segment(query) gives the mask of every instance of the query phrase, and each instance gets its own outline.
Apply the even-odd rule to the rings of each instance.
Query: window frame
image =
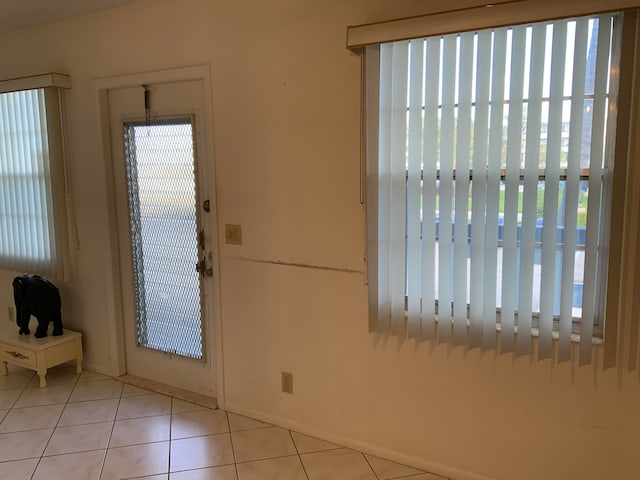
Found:
[[[48,226],[51,257],[38,260],[30,258],[21,259],[11,252],[0,252],[0,269],[40,274],[56,280],[68,280],[70,275],[70,266],[68,242],[67,199],[69,192],[69,184],[66,171],[66,140],[64,122],[65,91],[71,88],[70,79],[67,75],[56,73],[45,74],[4,80],[0,81],[0,94],[4,94],[22,91],[44,90],[44,106],[47,129],[48,153],[48,165],[43,166],[49,177],[45,177],[51,197],[46,205],[47,211],[51,218]]]
[[[601,295],[605,300],[599,303],[608,321],[601,327],[610,348],[605,349],[605,366],[615,364],[615,357],[621,331],[618,324],[623,322],[628,326],[630,322],[628,318],[618,319],[618,314],[633,310],[627,301],[631,298],[630,287],[621,286],[621,279],[635,277],[622,258],[626,258],[632,243],[629,232],[638,230],[637,222],[630,218],[631,186],[638,174],[629,177],[628,173],[632,168],[628,154],[635,145],[633,141],[628,142],[621,140],[614,143],[616,165],[613,174],[607,177],[613,186],[607,190],[617,193],[607,200],[611,205],[610,225],[600,230],[609,238],[608,251],[620,251],[622,255],[605,255],[608,265],[605,281],[601,282]],[[634,59],[639,43],[635,33],[639,28],[638,14],[632,9],[625,12],[625,26],[622,33],[622,43],[620,63],[620,70],[628,73],[621,76],[617,109],[617,118],[609,124],[616,124],[617,139],[628,138],[629,128],[637,125],[632,114],[631,103],[637,102],[639,87],[638,82],[632,84],[633,72],[640,68]],[[403,334],[403,329],[378,321],[373,305],[370,300],[370,331],[377,331],[387,329],[396,334]],[[378,139],[376,134],[367,136],[363,142],[363,158],[368,155],[377,148]],[[369,237],[368,242],[367,266],[369,271],[378,271],[378,262]],[[370,182],[366,181],[366,203],[378,203],[377,194]],[[369,104],[372,93],[376,88],[363,81],[363,106]],[[376,68],[374,62],[367,61],[366,51],[363,55],[363,78]],[[370,229],[377,230],[377,221],[368,209],[366,218]],[[369,289],[377,289],[379,281],[385,280],[369,276]],[[584,353],[585,348],[581,348],[580,359],[581,363],[587,363],[591,357]],[[439,14],[431,14],[430,22],[436,25]],[[358,49],[365,44],[350,43],[350,48]],[[375,24],[353,27],[349,29],[363,27],[379,27]],[[625,225],[626,221],[631,220],[631,230]],[[416,38],[416,35],[407,35],[401,38]],[[599,343],[597,338],[588,340]],[[622,302],[624,296],[627,300],[626,304]],[[369,42],[370,45],[382,42]],[[515,21],[508,25],[516,25]]]

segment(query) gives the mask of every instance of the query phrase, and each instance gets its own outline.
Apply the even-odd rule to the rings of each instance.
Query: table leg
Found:
[[[82,366],[82,360],[77,359],[76,362],[76,372],[78,375],[82,374],[83,369]]]
[[[2,374],[3,376],[7,376],[9,372],[8,371],[8,362],[4,361],[2,361]]]
[[[47,371],[45,369],[44,371],[38,370],[38,373],[37,371],[40,381],[40,388],[46,388],[47,384],[46,379],[46,375]]]

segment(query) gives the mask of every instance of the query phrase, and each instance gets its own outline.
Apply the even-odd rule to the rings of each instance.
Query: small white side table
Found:
[[[19,365],[36,371],[40,379],[40,388],[46,388],[46,375],[48,368],[73,360],[76,360],[76,372],[81,375],[83,354],[82,349],[82,333],[65,329],[62,336],[51,336],[50,331],[47,337],[41,338],[34,338],[33,332],[29,335],[19,335],[18,332],[0,334],[0,359],[2,363],[2,375],[8,375],[8,363]]]

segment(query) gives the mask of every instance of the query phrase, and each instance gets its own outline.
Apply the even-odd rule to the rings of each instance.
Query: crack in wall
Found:
[[[353,269],[310,264],[298,262],[289,262],[278,260],[270,260],[258,259],[243,257],[228,257],[232,259],[254,263],[286,266],[300,268],[304,268],[327,271],[331,271],[343,273],[358,274],[364,275],[365,271]]]

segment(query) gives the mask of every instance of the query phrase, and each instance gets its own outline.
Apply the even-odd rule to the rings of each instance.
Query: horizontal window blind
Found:
[[[581,363],[590,362],[592,338],[602,334],[608,222],[607,212],[614,136],[610,106],[614,104],[617,85],[616,45],[622,15],[603,15],[447,35],[386,44],[367,48],[368,160],[367,197],[370,253],[370,304],[372,329],[423,338],[487,348],[499,347],[502,352],[531,353],[532,335],[538,336],[538,358],[549,358],[553,352],[553,338],[559,339],[558,360],[569,360],[571,339],[580,340]]]

